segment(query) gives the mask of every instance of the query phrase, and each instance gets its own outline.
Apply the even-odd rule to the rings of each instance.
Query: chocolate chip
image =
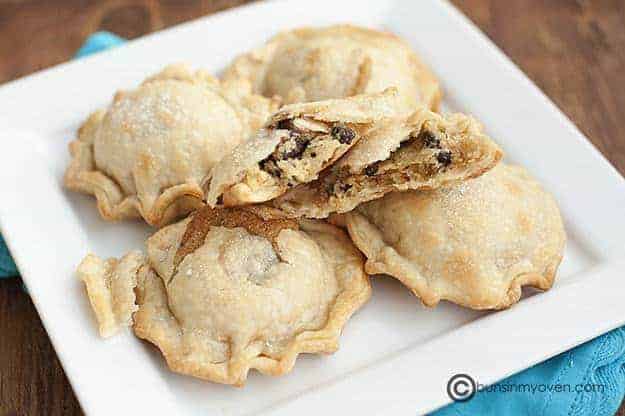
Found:
[[[330,196],[334,195],[334,185],[333,183],[329,183],[325,185],[325,190],[326,194]]]
[[[271,156],[266,159],[260,162],[259,163],[259,167],[271,175],[279,178],[283,175],[280,169],[277,165],[276,166],[275,159]]]
[[[419,134],[419,137],[427,148],[440,148],[441,146],[440,139],[433,134],[432,132],[425,130]]]
[[[285,159],[300,158],[310,142],[309,138],[300,135],[292,132],[290,136],[289,141],[285,145],[290,146],[290,149],[281,153],[280,156],[281,159]]]
[[[379,164],[375,163],[367,166],[364,171],[365,175],[370,176],[374,176],[377,172],[379,168]]]
[[[281,120],[276,123],[275,128],[278,129],[287,130],[292,128],[292,120],[288,119],[283,119],[285,120]]]
[[[354,131],[346,126],[337,125],[331,128],[331,135],[342,144],[350,144],[354,139],[356,135]]]
[[[450,151],[448,150],[443,150],[439,152],[438,153],[436,157],[437,161],[442,165],[446,167],[452,163],[452,155]]]
[[[317,154],[314,152],[313,151],[310,155],[311,158],[316,158]]]
[[[354,186],[350,184],[341,184],[339,188],[341,192],[345,193]]]

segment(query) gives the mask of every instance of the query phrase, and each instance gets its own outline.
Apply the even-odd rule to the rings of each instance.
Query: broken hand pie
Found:
[[[361,203],[379,198],[392,191],[433,189],[478,176],[494,167],[502,157],[502,151],[482,130],[482,126],[473,118],[460,114],[442,116],[422,108],[406,119],[395,119],[381,124],[351,148],[342,158],[320,175],[318,180],[295,187],[274,201],[274,205],[290,215],[323,218],[332,213],[343,213],[351,210]]]
[[[114,220],[142,216],[149,224],[159,226],[189,212],[200,205],[204,196],[199,183],[216,163],[242,140],[259,128],[277,107],[277,102],[251,94],[251,87],[242,83],[222,83],[208,74],[200,71],[194,73],[181,65],[173,65],[147,80],[135,90],[116,94],[112,104],[106,111],[95,112],[80,128],[77,139],[70,143],[71,163],[65,174],[65,185],[73,190],[95,195],[100,213],[105,219]]]
[[[284,217],[276,210],[264,206],[217,210],[205,207],[178,223],[165,227],[148,239],[146,259],[133,252],[118,261],[114,259],[103,261],[90,254],[78,267],[78,275],[85,283],[103,335],[110,335],[121,327],[133,324],[136,335],[158,346],[172,370],[216,382],[239,385],[244,383],[249,369],[254,368],[265,374],[278,375],[291,371],[298,353],[330,353],[336,350],[341,329],[352,314],[369,299],[371,288],[364,270],[362,257],[344,232],[329,224],[311,220],[299,222]],[[135,304],[133,286],[137,294]]]
[[[267,96],[279,95],[288,103],[316,101],[334,98],[342,98],[364,93],[377,93],[389,87],[398,87],[403,110],[407,113],[413,112],[418,103],[432,109],[437,109],[441,94],[438,81],[405,42],[393,34],[347,25],[337,25],[324,28],[301,28],[279,34],[268,41],[265,45],[237,58],[224,74],[225,79],[249,81],[253,84],[255,92]]]
[[[381,93],[368,95],[360,95],[348,98],[288,105],[279,110],[254,137],[242,143],[216,165],[206,183],[208,205],[234,206],[268,201],[282,194],[291,187],[315,180],[321,171],[333,163],[383,120],[397,116],[399,102],[396,88],[389,88]]]
[[[392,193],[380,199],[363,204],[354,211],[337,217],[346,225],[354,242],[368,258],[365,268],[369,274],[386,274],[398,279],[428,306],[434,306],[441,300],[446,300],[475,309],[502,309],[520,300],[522,286],[527,285],[546,290],[552,286],[565,244],[565,234],[559,210],[553,198],[521,168],[501,164],[480,177],[454,186],[431,191]]]

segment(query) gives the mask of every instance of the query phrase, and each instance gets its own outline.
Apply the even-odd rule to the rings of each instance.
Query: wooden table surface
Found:
[[[625,118],[625,2],[621,0],[452,0],[455,4],[469,16],[577,125],[623,175],[625,171],[625,130],[620,124]],[[112,1],[60,0],[0,0],[0,83],[10,80],[70,59],[88,35],[97,30],[110,30],[124,37],[133,38],[184,21],[243,3],[238,0],[160,0],[116,0]],[[22,290],[19,277],[0,281],[0,415],[69,415],[82,413],[30,299]],[[623,404],[617,414],[625,416]]]

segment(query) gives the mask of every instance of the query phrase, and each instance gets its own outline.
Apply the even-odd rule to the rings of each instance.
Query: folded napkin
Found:
[[[494,385],[485,388],[468,401],[453,403],[433,413],[434,416],[515,415],[548,416],[555,415],[578,416],[612,416],[617,411],[625,393],[625,327],[622,327],[505,379]]]
[[[0,279],[4,278],[18,275],[17,267],[12,259],[8,250],[5,241],[0,233]]]
[[[484,388],[468,401],[453,403],[433,413],[436,416],[511,415],[529,415],[606,416],[615,414],[625,394],[625,327],[617,329],[517,374],[503,380],[495,385]],[[122,44],[124,40],[110,33],[98,32],[90,36],[75,56],[80,57]],[[0,278],[17,275],[18,273],[4,242],[0,234]]]

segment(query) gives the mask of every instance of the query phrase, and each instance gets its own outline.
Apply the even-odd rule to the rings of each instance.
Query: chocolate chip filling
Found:
[[[345,193],[350,190],[353,186],[354,185],[344,183],[340,185],[340,191],[344,193]]]
[[[452,162],[452,156],[451,151],[447,150],[443,150],[437,153],[436,157],[437,161],[443,166],[445,167],[449,166]]]
[[[285,119],[278,121],[275,126],[276,129],[289,130],[290,130],[294,127],[293,126],[292,120],[288,119]]]
[[[331,130],[331,136],[342,144],[349,144],[353,141],[356,136],[355,132],[351,129],[347,127],[340,125],[334,125]]]
[[[329,196],[333,196],[334,194],[334,187],[335,183],[334,182],[330,182],[325,184],[325,193]]]
[[[319,136],[328,134],[320,131],[298,128],[292,119],[285,119],[277,122],[271,128],[279,130],[289,130],[288,137],[282,140],[275,149],[270,156],[259,162],[259,167],[266,172],[275,177],[280,178],[284,176],[282,171],[278,166],[278,161],[284,160],[295,159],[301,160],[310,143]],[[351,144],[356,138],[356,132],[352,129],[342,124],[335,124],[330,128],[329,138],[336,140],[342,144]],[[311,152],[310,157],[315,158],[319,155],[315,152]]]
[[[276,161],[273,157],[274,156],[270,156],[259,163],[260,168],[271,175],[279,178],[283,175],[279,167],[277,166]]]
[[[369,164],[363,170],[361,174],[371,179],[369,181],[377,181],[384,180],[385,175],[389,177],[395,174],[404,175],[410,175],[409,171],[417,172],[424,177],[428,177],[449,166],[453,160],[452,153],[450,150],[443,148],[443,143],[441,137],[432,131],[423,128],[412,132],[402,141],[397,149],[393,150],[387,159]],[[395,167],[389,168],[388,160],[402,160],[403,157],[404,164],[398,168]],[[431,161],[432,152],[436,162]],[[382,168],[384,173],[379,173]],[[426,150],[431,148],[433,152]],[[342,189],[339,187],[337,192]]]
[[[278,153],[280,153],[280,159],[289,159],[296,158],[300,159],[302,155],[308,146],[310,142],[310,138],[295,132],[291,132],[288,140],[282,143],[277,149]]]
[[[377,162],[367,166],[364,171],[365,175],[370,176],[374,176],[377,172],[379,168],[379,163]]]
[[[279,144],[271,155],[265,159],[259,162],[259,167],[271,175],[279,178],[282,177],[282,172],[277,163],[278,160],[296,159],[301,159],[304,152],[308,146],[312,138],[310,136],[293,131],[290,131],[288,138]],[[284,122],[284,120],[279,123],[278,124]]]
[[[439,138],[433,133],[427,130],[423,130],[418,134],[418,139],[422,141],[425,146],[429,148],[441,148],[441,143],[440,138]]]

